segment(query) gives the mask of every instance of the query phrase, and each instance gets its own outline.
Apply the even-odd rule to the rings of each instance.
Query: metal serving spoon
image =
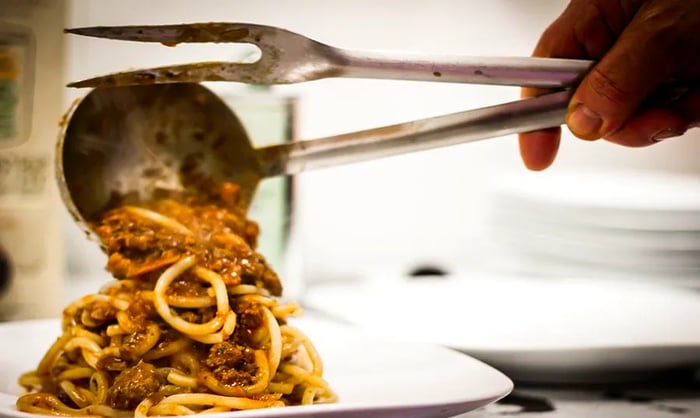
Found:
[[[57,144],[56,173],[60,193],[72,216],[87,233],[91,233],[88,223],[120,198],[149,199],[158,189],[181,190],[186,187],[200,188],[231,180],[242,185],[243,205],[249,205],[260,179],[273,176],[295,174],[310,169],[360,161],[457,144],[559,125],[563,123],[570,93],[565,91],[500,105],[319,139],[258,148],[253,147],[244,128],[230,108],[213,92],[198,83],[172,83],[152,85],[96,88],[73,106],[67,115]]]

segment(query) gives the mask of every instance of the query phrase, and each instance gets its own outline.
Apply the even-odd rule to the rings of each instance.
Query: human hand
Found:
[[[633,147],[648,146],[664,139],[681,135],[691,127],[700,126],[700,88],[694,87],[679,100],[666,107],[639,108],[643,103],[661,84],[674,80],[700,80],[700,0],[571,0],[564,12],[543,33],[533,53],[537,57],[576,58],[591,59],[598,62],[577,87],[569,106],[566,122],[573,135],[585,140],[604,139],[617,144]],[[525,164],[531,170],[544,170],[552,164],[559,148],[561,128],[519,134],[520,153]],[[522,97],[533,97],[543,92],[536,89],[523,89]]]

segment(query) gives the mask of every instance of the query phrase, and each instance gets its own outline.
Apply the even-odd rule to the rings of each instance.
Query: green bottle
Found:
[[[31,121],[32,99],[32,80],[31,73],[34,69],[34,39],[30,29],[22,25],[13,24],[6,21],[0,20],[0,148],[6,148],[20,145],[28,140]]]
[[[17,57],[11,46],[0,41],[0,141],[12,140],[17,134],[17,125],[18,114],[17,110],[19,102],[18,73]]]

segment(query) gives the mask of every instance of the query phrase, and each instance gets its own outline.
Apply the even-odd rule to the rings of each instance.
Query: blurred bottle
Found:
[[[300,286],[297,279],[290,274],[286,254],[289,237],[292,206],[291,193],[292,181],[291,177],[276,177],[263,180],[259,186],[248,213],[249,217],[260,224],[259,251],[280,275],[284,288],[284,297],[296,298]],[[234,111],[244,126],[255,147],[259,147],[289,142],[295,138],[295,124],[297,101],[295,97],[279,94],[271,86],[248,85],[241,89],[219,93],[224,100]]]
[[[59,219],[61,206],[53,179],[53,152],[63,108],[64,60],[64,38],[62,34],[66,13],[66,2],[61,0],[42,1],[0,0],[0,248],[0,261],[3,285],[0,289],[0,320],[10,320],[59,316],[63,303],[63,250]]]

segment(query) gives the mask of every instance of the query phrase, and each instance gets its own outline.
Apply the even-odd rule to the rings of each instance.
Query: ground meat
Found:
[[[253,384],[255,381],[255,376],[258,368],[252,363],[246,363],[236,368],[231,368],[223,366],[219,367],[213,371],[215,377],[225,386],[245,386]]]
[[[219,189],[218,197],[198,189],[198,195],[171,196],[167,199],[138,204],[143,209],[149,210],[176,221],[186,228],[190,234],[165,226],[147,217],[121,207],[108,211],[94,227],[109,255],[107,268],[117,279],[134,278],[146,281],[154,280],[168,267],[186,255],[196,256],[199,264],[220,274],[229,287],[244,283],[267,288],[274,296],[280,296],[282,291],[281,283],[263,257],[255,251],[259,230],[257,223],[246,219],[244,209],[238,206],[238,185],[224,182]],[[174,284],[173,294],[183,294],[183,290]]]
[[[137,249],[135,250],[145,251],[153,247],[158,242],[158,238],[154,230],[144,230],[137,234],[125,235],[123,245],[126,248]]]
[[[117,310],[114,306],[107,302],[102,302],[98,301],[91,304],[91,305],[85,308],[89,317],[96,322],[101,323],[115,318]]]
[[[228,182],[222,184],[219,189],[219,194],[222,201],[229,206],[234,207],[239,204],[240,197],[240,186],[237,184]]]
[[[235,341],[248,346],[255,346],[256,342],[254,337],[257,330],[263,325],[263,315],[258,305],[246,302],[239,302],[234,305],[233,309],[237,314],[238,318],[237,322],[237,326],[234,332],[234,337]]]
[[[227,341],[222,343],[216,344],[212,346],[205,361],[205,365],[210,368],[214,369],[221,366],[234,367],[245,358],[245,347]]]
[[[141,327],[145,326],[148,320],[157,318],[158,316],[157,312],[152,302],[143,298],[139,297],[130,303],[127,311],[132,321]]]
[[[241,260],[242,271],[241,273],[244,278],[248,284],[255,284],[256,281],[261,278],[266,266],[264,262],[261,258],[253,256],[254,257],[245,258]]]
[[[234,308],[238,315],[238,328],[254,331],[258,329],[263,323],[263,314],[259,307],[259,305],[248,302],[237,302]]]
[[[272,270],[268,268],[263,272],[262,279],[262,283],[265,288],[269,290],[271,294],[275,296],[279,296],[282,294],[283,290],[281,282],[277,274]]]
[[[169,326],[161,329],[161,336],[158,343],[154,348],[155,349],[163,348],[164,347],[179,339],[181,334]]]
[[[97,363],[97,369],[99,370],[111,372],[118,372],[123,371],[127,368],[127,364],[126,360],[120,357],[112,355],[107,355],[102,357],[101,357]]]
[[[255,364],[253,351],[243,346],[227,341],[212,346],[204,362],[207,367],[212,370],[213,374],[222,384],[230,386],[238,386],[249,385],[254,383],[257,367]]]
[[[157,372],[154,366],[144,362],[141,362],[136,365],[125,370],[116,377],[113,384],[108,393],[108,402],[111,407],[123,410],[133,410],[143,399],[156,392],[164,382]]]
[[[194,278],[183,275],[171,283],[167,290],[168,295],[192,297],[195,296],[207,296],[207,289],[202,282]]]
[[[131,334],[125,336],[122,346],[120,348],[120,355],[124,358],[132,361],[137,360],[147,347],[143,345],[160,337],[160,333],[158,328],[152,325],[151,326],[143,327]]]
[[[247,221],[245,227],[243,234],[244,239],[246,240],[252,249],[257,248],[257,239],[259,235],[259,227],[257,223],[253,221]]]
[[[120,253],[113,253],[109,255],[107,266],[107,270],[111,272],[115,278],[120,279],[127,278],[132,267],[133,262],[124,256]]]
[[[233,286],[241,284],[241,280],[242,266],[240,261],[236,259],[231,259],[231,251],[221,248],[213,247],[210,252],[203,257],[203,261],[206,267],[216,272],[221,275],[224,281],[227,286]]]

